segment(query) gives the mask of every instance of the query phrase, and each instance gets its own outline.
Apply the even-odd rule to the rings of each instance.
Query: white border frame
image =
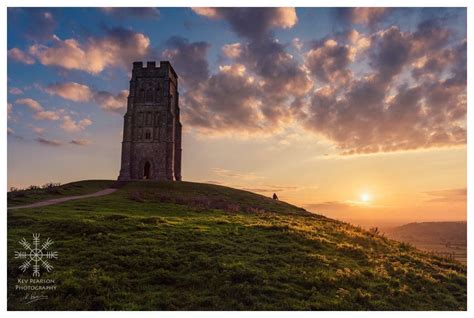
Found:
[[[409,1],[375,0],[319,0],[315,1],[305,0],[295,0],[291,1],[275,0],[209,0],[205,1],[191,0],[169,0],[161,1],[139,0],[36,0],[4,0],[3,8],[0,12],[1,30],[2,37],[0,52],[3,74],[0,78],[1,89],[0,94],[4,105],[1,114],[1,131],[5,132],[0,136],[0,144],[1,154],[0,159],[3,181],[1,185],[1,202],[4,214],[1,220],[0,233],[3,244],[0,244],[0,272],[2,285],[0,289],[0,304],[2,309],[6,311],[7,305],[7,276],[7,225],[6,221],[7,165],[7,106],[7,80],[6,76],[7,58],[7,7],[105,7],[109,6],[124,7],[149,7],[153,6],[162,7],[223,6],[231,7],[236,6],[263,7],[267,6],[326,7],[467,7],[468,63],[468,105],[472,106],[473,98],[472,89],[473,77],[472,62],[473,54],[469,55],[472,51],[473,17],[473,10],[468,0],[413,0]],[[163,317],[190,315],[197,317],[219,317],[224,314],[230,318],[239,316],[268,317],[277,318],[295,315],[306,317],[324,316],[329,317],[351,316],[362,317],[377,317],[381,315],[389,317],[399,317],[401,314],[408,317],[432,316],[436,317],[457,316],[465,316],[474,306],[471,295],[468,290],[468,312],[330,312],[189,312],[88,312],[87,315],[98,316],[112,315],[124,317],[129,315],[154,316],[159,315]],[[474,194],[474,190],[470,187],[474,174],[472,168],[473,164],[469,161],[473,153],[473,132],[470,126],[474,119],[473,113],[468,106],[467,117],[468,131],[467,168],[468,212],[468,286],[472,286],[474,282],[472,278],[472,259],[470,251],[473,243],[474,237],[471,231],[472,227],[469,215],[473,208],[471,199]],[[62,317],[66,314],[71,317],[81,317],[83,312],[36,312],[7,312],[9,316],[25,316],[34,315],[40,317]]]

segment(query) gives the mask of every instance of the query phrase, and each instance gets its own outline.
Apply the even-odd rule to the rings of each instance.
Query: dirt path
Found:
[[[97,197],[107,195],[112,193],[118,190],[117,188],[107,188],[91,194],[75,196],[71,196],[54,199],[47,200],[21,206],[10,207],[7,209],[14,209],[33,208],[51,205],[62,203],[67,201],[80,199],[92,197]]]

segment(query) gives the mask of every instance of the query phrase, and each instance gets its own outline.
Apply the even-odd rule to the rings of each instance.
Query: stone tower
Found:
[[[152,179],[157,180],[181,180],[181,134],[182,126],[180,122],[179,108],[178,77],[170,63],[162,60],[158,68],[154,62],[150,62],[144,67],[142,62],[134,62],[127,105],[127,111],[124,117],[124,124],[120,173],[118,180]]]

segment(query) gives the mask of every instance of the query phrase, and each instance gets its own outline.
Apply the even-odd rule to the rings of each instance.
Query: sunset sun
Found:
[[[367,203],[371,201],[371,197],[370,194],[366,193],[363,193],[362,195],[361,193],[360,200],[361,201],[365,203]]]

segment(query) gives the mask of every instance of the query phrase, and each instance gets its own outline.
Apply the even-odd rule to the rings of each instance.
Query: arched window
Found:
[[[140,102],[144,102],[145,100],[145,90],[143,89],[140,90],[139,100]]]
[[[151,133],[148,129],[145,134],[145,138],[146,140],[150,140],[151,138]]]

